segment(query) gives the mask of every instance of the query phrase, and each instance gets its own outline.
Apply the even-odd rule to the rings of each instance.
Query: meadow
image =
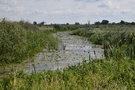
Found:
[[[19,71],[12,71],[11,75],[0,78],[0,90],[134,90],[135,88],[135,35],[134,30],[135,32],[135,26],[131,25],[92,25],[90,26],[81,26],[73,29],[73,34],[85,37],[92,42],[103,46],[105,55],[107,57],[104,59],[90,59],[88,63],[85,60],[77,65],[68,67],[63,70],[58,70],[54,71],[46,70],[43,72],[36,73],[34,72],[30,74],[26,73],[25,70]],[[55,31],[49,32],[51,31],[46,31],[42,30],[42,35],[40,30],[30,29],[26,29],[20,30],[20,27],[25,27],[20,25],[20,23],[15,23],[15,27],[17,27],[17,29],[13,29],[10,27],[11,32],[9,32],[8,28],[3,27],[2,23],[9,23],[10,25],[10,22],[6,22],[4,21],[0,23],[4,29],[0,30],[4,33],[9,33],[7,34],[3,34],[2,38],[8,38],[6,39],[1,39],[4,40],[8,40],[6,41],[5,41],[3,46],[7,45],[8,48],[5,48],[1,54],[1,61],[8,62],[16,60],[23,60],[23,55],[27,56],[28,57],[29,57],[35,54],[32,52],[39,52],[42,48],[46,47],[48,49],[54,49],[58,48],[53,46],[56,45],[56,40],[55,38],[51,43],[52,37],[50,33],[55,32]],[[10,39],[10,38],[14,34],[15,35],[12,44],[6,42]],[[65,27],[55,26],[56,31],[60,29],[61,29],[62,32]],[[17,50],[19,49],[12,50],[11,47],[15,46],[16,44],[16,48],[19,48],[20,52],[14,51]],[[28,51],[28,56],[27,55],[22,52]],[[15,41],[17,38],[20,38],[17,42]],[[11,53],[10,52],[15,52],[11,56]],[[66,30],[73,28],[74,27],[71,27]],[[1,49],[4,49],[2,46],[1,44]],[[12,32],[13,34],[8,34]],[[17,31],[12,31],[12,30],[16,30]],[[19,56],[21,56],[22,55],[21,59]],[[49,33],[49,35],[47,34],[45,33]],[[51,36],[51,38],[47,38]],[[19,37],[16,36],[19,35]],[[27,44],[26,46],[24,45]],[[49,43],[49,48],[48,46]]]

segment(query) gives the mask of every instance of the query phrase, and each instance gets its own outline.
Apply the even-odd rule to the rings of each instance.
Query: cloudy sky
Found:
[[[90,20],[91,23],[93,23],[96,21],[101,21],[104,19],[106,19],[110,21],[111,22],[119,22],[120,20],[131,21],[135,21],[135,0],[0,0],[0,19],[5,17],[6,18],[9,20],[19,21],[20,20],[25,20],[31,22],[35,21],[40,22],[44,21],[49,24],[50,23],[76,23],[74,22],[86,23]]]

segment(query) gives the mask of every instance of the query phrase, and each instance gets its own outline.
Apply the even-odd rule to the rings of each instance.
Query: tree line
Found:
[[[114,22],[110,23],[109,20],[103,20],[100,22],[101,21],[97,21],[93,24],[96,25],[105,25],[109,24],[116,25],[135,25],[135,22],[129,22],[122,20],[120,22],[116,23]],[[42,21],[43,22],[38,23],[35,21],[33,23],[34,25],[43,26],[44,26],[46,22]],[[64,24],[50,24],[53,25],[71,25],[68,23]],[[71,24],[74,25],[82,25],[78,22],[73,23],[75,24]],[[90,25],[90,21],[87,21],[89,22],[85,25]]]
[[[113,22],[114,23],[109,23],[109,21],[107,20],[103,20],[101,21],[102,22],[98,21],[93,24],[98,25],[105,25],[109,24],[116,25],[114,24],[118,25],[116,24],[121,25],[135,25],[135,22],[129,22],[122,20],[121,21],[117,23]]]

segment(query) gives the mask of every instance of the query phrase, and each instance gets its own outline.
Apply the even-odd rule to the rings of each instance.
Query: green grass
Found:
[[[134,90],[135,88],[135,61],[131,60],[124,59],[118,60],[117,61],[112,59],[108,60],[96,60],[88,62],[88,63],[84,61],[76,66],[71,66],[67,68],[62,71],[58,70],[54,71],[43,71],[45,72],[34,74],[36,73],[28,74],[24,73],[23,71],[21,72],[14,72],[12,75],[4,77],[5,78],[0,79],[0,89],[3,90],[46,90]]]

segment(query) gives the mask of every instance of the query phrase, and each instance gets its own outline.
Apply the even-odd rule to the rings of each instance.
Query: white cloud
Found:
[[[24,11],[26,9],[24,7],[17,5],[17,4],[16,0],[8,1],[10,0],[0,0],[0,8],[1,6],[0,10],[3,11],[1,12],[6,14],[9,13],[20,13]]]
[[[77,1],[88,2],[92,2],[103,1],[101,0],[74,0]]]
[[[133,17],[135,14],[134,7],[135,9],[135,1],[133,0],[0,0],[0,7],[1,14],[0,12],[0,17],[5,17],[9,18],[13,20],[18,20],[23,19],[31,21],[31,22],[36,20],[40,22],[41,21],[45,21],[48,23],[64,23],[70,22],[68,23],[73,23],[77,21],[84,23],[88,21],[89,20],[91,20],[91,22],[95,22],[95,21],[104,19],[108,19],[113,21],[125,18],[127,20],[131,20],[135,19]]]
[[[119,9],[119,6],[114,2],[116,1],[112,2],[111,0],[104,0],[104,2],[98,5],[99,8],[103,8],[114,9]]]

